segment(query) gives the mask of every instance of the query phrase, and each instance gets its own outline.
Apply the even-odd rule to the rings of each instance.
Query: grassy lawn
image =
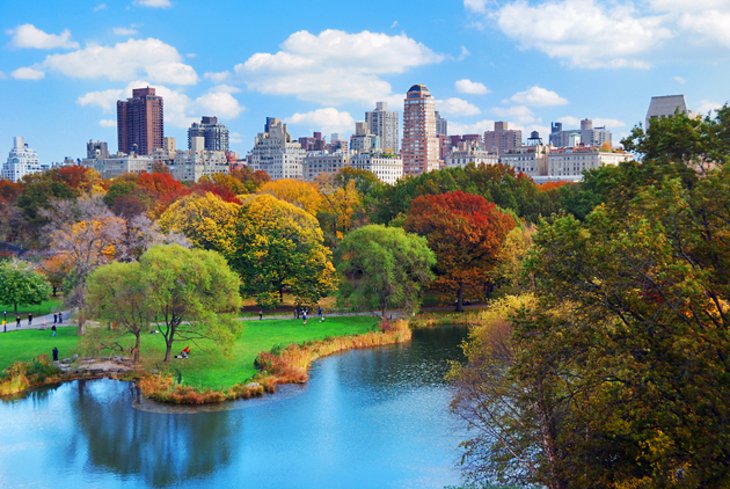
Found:
[[[27,314],[31,313],[35,316],[47,315],[58,311],[61,307],[61,301],[58,299],[49,299],[39,304],[31,305],[18,305],[18,312],[25,321],[27,318]],[[8,324],[13,323],[14,327],[15,319],[15,314],[13,310],[13,305],[6,305],[0,304],[0,314],[4,311],[8,313],[7,318]],[[2,319],[1,315],[0,320]]]
[[[230,354],[226,356],[219,352],[210,341],[191,344],[191,356],[187,359],[171,359],[169,367],[173,374],[181,373],[184,384],[200,388],[223,389],[250,379],[256,372],[253,363],[259,352],[271,350],[276,345],[282,346],[330,337],[360,334],[374,329],[377,324],[377,317],[331,317],[321,324],[316,317],[311,317],[305,328],[300,320],[257,320],[245,321],[243,332],[231,348]],[[80,349],[76,328],[62,327],[56,338],[52,338],[50,331],[29,330],[0,334],[0,369],[4,369],[14,361],[19,360],[27,361],[43,352],[49,355],[54,345],[58,347],[62,358],[67,357]],[[159,368],[164,355],[164,340],[160,335],[144,334],[142,338],[142,363],[148,369]],[[173,353],[177,354],[187,343],[175,343]]]

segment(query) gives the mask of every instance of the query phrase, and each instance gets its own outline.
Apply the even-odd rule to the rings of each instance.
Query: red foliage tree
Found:
[[[490,277],[507,234],[515,225],[514,218],[498,210],[494,204],[488,201],[484,197],[459,191],[435,195],[422,195],[413,200],[405,225],[406,229],[426,237],[431,248],[437,256],[436,274],[437,278],[435,283],[444,291],[455,294],[457,311],[463,310],[464,294],[483,296],[490,283]]]
[[[181,197],[191,193],[191,189],[185,186],[171,175],[173,174],[158,172],[150,173],[142,172],[137,180],[137,185],[151,197],[152,202],[154,202],[153,207],[150,212],[155,219],[160,216],[173,202]]]

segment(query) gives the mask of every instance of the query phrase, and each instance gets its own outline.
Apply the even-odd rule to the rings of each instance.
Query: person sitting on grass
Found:
[[[180,355],[175,356],[175,358],[179,358],[184,359],[189,357],[190,352],[190,348],[191,347],[187,346],[181,351]]]

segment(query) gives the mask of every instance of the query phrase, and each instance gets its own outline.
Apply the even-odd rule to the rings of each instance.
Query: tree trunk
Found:
[[[282,286],[279,290],[280,298],[280,303],[283,303],[284,299],[284,290]]]
[[[17,309],[18,311],[17,302],[15,302],[13,303],[14,307],[14,312],[17,316]]]
[[[460,285],[457,291],[457,295],[456,312],[462,312],[464,311],[463,304],[463,286]]]
[[[86,316],[84,306],[82,305],[79,309],[79,319],[78,317],[79,329],[78,334],[81,336],[85,335],[86,331]]]
[[[140,358],[140,342],[141,330],[135,332],[135,345],[133,349],[133,362],[136,366],[139,362]]]
[[[172,343],[171,341],[166,341],[166,349],[165,356],[163,361],[164,363],[168,363],[170,359],[171,355]]]

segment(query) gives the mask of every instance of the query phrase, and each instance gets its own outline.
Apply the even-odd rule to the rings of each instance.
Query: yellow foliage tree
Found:
[[[204,195],[192,194],[177,201],[173,204],[160,216],[159,223],[162,232],[178,232],[183,234],[197,247],[218,251],[226,256],[230,256],[234,252],[235,222],[241,210],[241,205],[224,201],[213,193],[208,192]]]
[[[265,183],[260,189],[259,193],[264,194],[268,194],[298,207],[315,216],[320,209],[322,202],[322,196],[317,187],[310,183],[298,180],[290,179],[281,179]]]

